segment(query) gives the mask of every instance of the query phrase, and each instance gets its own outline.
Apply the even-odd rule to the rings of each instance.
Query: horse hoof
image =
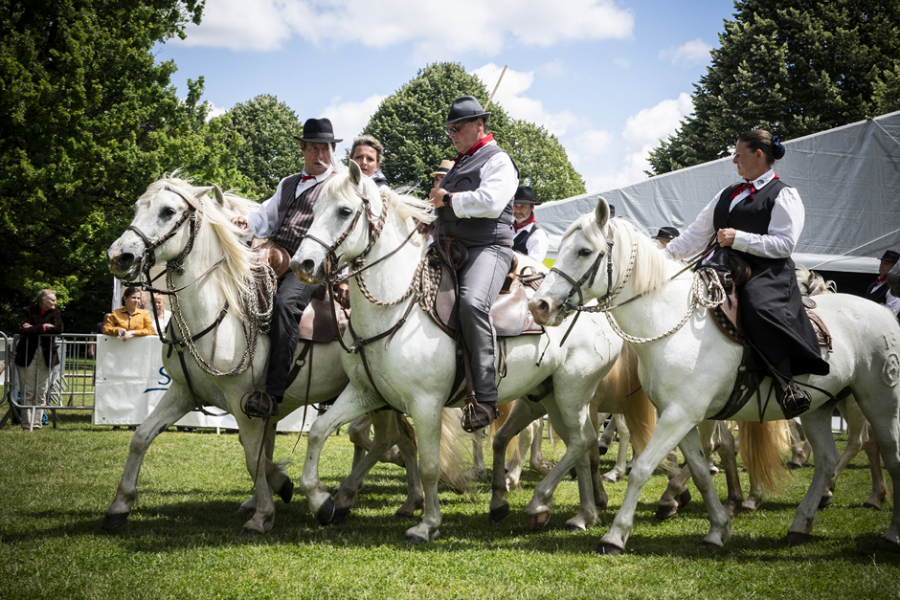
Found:
[[[491,523],[497,523],[504,519],[509,515],[510,511],[509,504],[505,502],[504,504],[495,509],[491,509],[489,513],[489,519]]]
[[[101,527],[103,530],[112,531],[124,526],[127,522],[129,517],[129,511],[124,513],[110,514],[106,514],[102,522]]]
[[[405,540],[415,545],[419,545],[430,541],[426,538],[417,534],[411,534],[407,533],[405,536]]]
[[[338,525],[344,522],[351,513],[351,507],[344,507],[339,509],[335,509],[332,519],[332,524]]]
[[[710,468],[709,473],[711,477],[715,477],[719,473],[719,469],[714,467],[712,468]]]
[[[263,535],[263,532],[252,528],[244,527],[241,531],[239,535],[241,537],[258,537]]]
[[[819,510],[827,508],[832,505],[834,499],[830,496],[823,496],[820,501],[818,507]]]
[[[316,513],[316,518],[320,525],[324,526],[333,522],[335,511],[335,506],[332,499],[329,497]]]
[[[607,507],[607,502],[595,502],[595,506],[598,511],[606,511]]]
[[[787,542],[789,547],[794,547],[803,545],[807,544],[811,540],[811,536],[805,533],[789,532],[787,536]]]
[[[879,542],[882,544],[889,544],[892,546],[897,546],[900,542],[900,537],[896,536],[890,536],[886,533],[879,538]]]
[[[234,514],[239,515],[250,514],[254,512],[254,509],[246,506],[242,504],[239,507]]]
[[[531,531],[537,531],[544,528],[549,523],[550,517],[550,513],[546,511],[537,514],[528,516],[528,526]]]
[[[882,510],[880,506],[874,503],[868,501],[864,502],[863,507],[866,508],[873,509],[878,511]]]
[[[692,498],[690,491],[686,489],[677,497],[678,507],[681,509],[685,508],[690,502]]]
[[[565,530],[568,532],[574,532],[572,533],[586,531],[586,527],[572,523],[567,523],[565,526]]]
[[[600,445],[599,448],[599,454],[602,456],[608,453],[608,447],[606,446]]]
[[[294,485],[290,479],[287,479],[278,491],[277,493],[282,500],[286,504],[290,502],[292,498],[294,490]]]
[[[716,550],[721,549],[722,545],[707,541],[706,542],[705,540],[701,542],[701,546],[706,549],[711,550]]]
[[[678,511],[678,507],[674,505],[658,505],[656,513],[656,519],[662,521],[670,518],[675,516]]]
[[[604,555],[618,556],[624,554],[624,549],[613,545],[608,543],[601,543],[594,551],[599,554]]]
[[[797,470],[803,467],[798,463],[793,462],[789,462],[788,464],[787,462],[787,467],[791,470]]]

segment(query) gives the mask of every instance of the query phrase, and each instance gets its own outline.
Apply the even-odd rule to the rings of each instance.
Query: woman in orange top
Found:
[[[152,324],[152,315],[146,310],[139,308],[142,301],[142,293],[138,288],[131,286],[125,290],[122,300],[123,308],[115,309],[107,318],[103,330],[104,335],[117,336],[124,340],[137,336],[155,335],[155,331]]]

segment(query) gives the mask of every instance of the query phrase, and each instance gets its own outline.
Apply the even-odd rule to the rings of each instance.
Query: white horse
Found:
[[[256,511],[242,529],[242,535],[262,534],[272,528],[274,521],[273,491],[289,502],[294,484],[271,458],[277,420],[250,419],[240,410],[240,399],[265,372],[269,336],[260,334],[251,353],[245,336],[247,321],[244,298],[253,293],[251,267],[255,255],[239,240],[239,232],[230,220],[232,216],[249,212],[256,204],[210,187],[195,187],[180,178],[173,177],[152,183],[136,204],[136,214],[131,226],[109,248],[107,256],[112,272],[122,280],[136,279],[142,268],[149,242],[157,262],[183,262],[184,272],[173,271],[168,284],[174,289],[185,287],[172,297],[173,315],[168,334],[182,340],[219,321],[215,331],[197,338],[193,343],[196,355],[183,348],[187,374],[177,354],[163,347],[163,363],[173,382],[162,399],[133,435],[126,465],[115,497],[107,510],[102,527],[113,530],[124,525],[137,498],[137,481],[143,457],[155,437],[191,410],[206,404],[228,412],[237,420],[248,469],[257,495],[243,506]],[[341,367],[339,343],[314,344],[280,408],[280,419],[304,404],[325,401],[338,395],[349,381]],[[384,414],[376,427],[391,441],[400,434],[394,416]],[[417,479],[411,484],[406,513],[421,505],[424,497]],[[399,442],[415,460],[414,445],[404,435]],[[244,371],[228,376],[212,376],[209,371],[227,373],[243,363]],[[201,368],[198,359],[208,363],[208,368]],[[215,189],[215,200],[206,196]]]
[[[331,522],[336,504],[318,476],[319,457],[326,439],[338,426],[387,403],[412,417],[419,440],[419,468],[427,500],[422,522],[406,531],[406,539],[415,543],[430,541],[438,535],[441,517],[437,494],[442,408],[452,396],[456,365],[456,344],[416,304],[417,269],[427,255],[424,239],[416,234],[417,221],[431,221],[430,204],[391,192],[383,192],[351,162],[349,173],[339,173],[324,183],[313,222],[290,266],[306,282],[322,282],[330,267],[348,265],[356,271],[364,266],[356,259],[363,256],[367,270],[350,279],[352,318],[344,339],[359,351],[341,357],[351,382],[329,411],[315,422],[310,431],[306,462],[299,484],[308,497],[310,507],[321,523]],[[578,473],[581,508],[568,525],[583,528],[596,523],[598,518],[590,483],[587,448],[597,440],[588,413],[590,399],[599,381],[608,372],[620,350],[622,342],[598,319],[586,318],[561,349],[562,332],[553,331],[541,336],[523,336],[507,340],[508,375],[498,384],[501,404],[535,391],[544,382],[552,382],[552,391],[545,401],[555,429],[567,442],[567,451],[550,475],[538,485],[526,510],[533,527],[543,525],[549,517],[549,498],[558,483],[574,465]],[[413,295],[401,301],[408,290]]]
[[[681,265],[666,258],[653,242],[621,218],[610,221],[608,203],[601,198],[595,211],[578,219],[565,233],[554,269],[529,304],[538,323],[559,324],[569,308],[575,280],[607,259],[614,270],[612,287],[603,276],[597,276],[592,284],[577,286],[586,301],[602,297],[612,290],[611,304],[644,295],[629,303],[616,305],[606,315],[631,342],[639,356],[641,383],[660,413],[657,428],[630,474],[626,496],[610,530],[603,536],[598,552],[623,553],[631,529],[639,494],[654,468],[678,442],[709,511],[710,528],[703,544],[721,548],[731,537],[731,522],[712,486],[695,425],[719,412],[731,393],[742,350],[717,329],[707,309],[697,307],[690,274],[677,275]],[[817,311],[834,336],[833,353],[822,352],[831,367],[829,376],[800,376],[795,379],[841,397],[852,392],[875,431],[887,468],[893,479],[894,502],[892,521],[882,539],[895,544],[900,543],[900,389],[900,326],[889,310],[858,297],[836,294],[817,297]],[[788,532],[788,543],[794,545],[808,542],[817,508],[839,459],[830,425],[832,406],[829,396],[812,388],[812,407],[800,417],[816,456],[814,478]],[[733,416],[740,421],[758,418],[758,406],[752,401]],[[765,420],[784,419],[778,404],[770,402],[762,415]],[[772,382],[767,377],[761,386],[763,399],[768,395]]]

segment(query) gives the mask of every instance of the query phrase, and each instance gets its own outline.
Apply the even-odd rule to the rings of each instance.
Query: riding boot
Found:
[[[792,419],[808,411],[811,405],[811,396],[808,391],[800,388],[797,384],[792,381],[790,362],[789,358],[779,362],[773,369],[777,372],[773,375],[773,379],[781,385],[782,391],[778,398],[779,404],[786,419]]]
[[[464,408],[463,416],[461,424],[464,431],[470,433],[488,426],[500,415],[495,402],[478,402],[474,401],[466,404]]]

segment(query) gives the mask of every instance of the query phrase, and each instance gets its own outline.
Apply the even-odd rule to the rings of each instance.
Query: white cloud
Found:
[[[631,66],[631,60],[623,57],[613,58],[613,63],[623,69],[629,69]]]
[[[208,121],[214,118],[222,115],[226,113],[229,109],[216,106],[211,102],[207,101],[206,103],[208,106],[208,111],[206,119]]]
[[[563,74],[565,71],[564,65],[560,59],[554,60],[538,67],[537,71],[541,74],[548,77],[557,77]]]
[[[286,40],[295,35],[315,45],[359,43],[376,49],[409,42],[415,45],[414,57],[417,63],[473,53],[493,55],[501,51],[510,39],[527,46],[549,47],[561,42],[631,38],[635,17],[630,10],[619,8],[613,0],[569,0],[562,11],[558,5],[540,0],[498,0],[488,3],[478,0],[459,0],[453,4],[454,20],[465,19],[465,26],[456,27],[450,36],[447,30],[448,18],[447,5],[416,0],[384,0],[373,7],[372,2],[360,0],[297,0],[289,3],[279,0],[212,0],[207,3],[201,25],[187,27],[187,41],[173,40],[176,45],[223,47],[238,50],[270,51],[281,48]]]
[[[673,46],[667,49],[661,50],[659,54],[659,58],[664,59],[671,59],[671,64],[689,67],[705,64],[710,58],[710,52],[713,48],[698,38],[697,39],[686,43],[678,47]]]
[[[574,126],[587,126],[587,121],[567,110],[555,113],[548,111],[541,101],[524,95],[532,86],[534,79],[534,72],[519,72],[508,68],[492,101],[501,105],[507,112],[511,118],[528,121],[542,126],[554,135],[561,136]],[[481,79],[490,93],[494,90],[503,68],[491,63],[471,72]]]
[[[319,118],[326,117],[330,119],[335,130],[335,137],[344,141],[337,147],[349,149],[352,144],[353,138],[360,135],[372,115],[386,96],[373,95],[360,102],[340,102],[340,97],[333,98],[331,104],[320,112]],[[342,152],[338,151],[336,156],[343,156]]]

